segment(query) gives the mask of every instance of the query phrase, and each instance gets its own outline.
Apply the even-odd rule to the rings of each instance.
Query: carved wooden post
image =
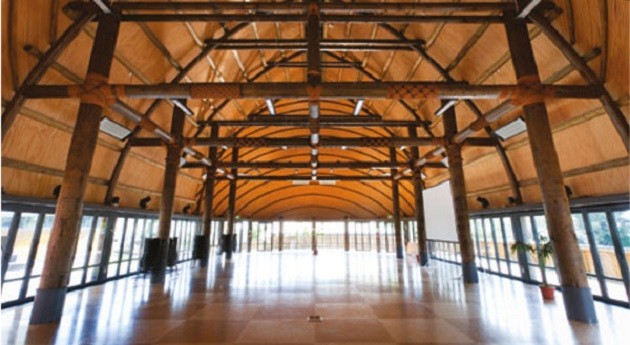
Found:
[[[159,233],[160,247],[158,260],[152,271],[151,280],[151,284],[164,284],[166,270],[169,254],[169,246],[176,187],[177,178],[183,146],[179,140],[167,146],[167,151],[161,202],[159,220]],[[181,138],[185,119],[185,113],[178,107],[174,107],[171,125],[171,134],[177,138]],[[181,100],[184,104],[186,100]]]
[[[231,173],[233,177],[229,182],[229,189],[228,204],[227,215],[228,229],[226,259],[231,260],[233,253],[233,247],[234,243],[233,239],[234,231],[235,201],[236,195],[237,169],[235,168],[231,169]],[[238,161],[238,148],[234,147],[232,150],[232,161],[233,163]]]
[[[99,131],[99,125],[104,105],[96,93],[89,92],[82,96],[76,123],[71,140],[60,194],[57,203],[55,218],[49,241],[43,270],[39,287],[37,291],[30,320],[30,324],[56,323],[60,321],[73,258],[78,238],[83,206],[83,201]],[[103,15],[100,20],[90,57],[86,79],[98,84],[107,82],[118,35],[120,21],[116,15]]]
[[[446,148],[448,159],[448,167],[449,171],[451,192],[453,199],[456,221],[457,233],[460,249],[462,263],[463,277],[465,283],[478,283],[478,275],[475,258],[474,244],[471,235],[465,181],[462,162],[461,149],[461,145],[451,142],[451,137],[457,133],[457,126],[454,107],[451,107],[443,113],[444,134],[447,141]]]
[[[398,259],[402,259],[404,256],[402,238],[402,233],[400,215],[400,206],[399,185],[398,180],[393,177],[397,174],[397,169],[391,169],[391,175],[393,207],[393,218],[395,233],[395,237],[396,255]],[[390,150],[390,159],[392,162],[396,162],[396,149],[392,147]]]
[[[589,287],[582,255],[573,228],[569,202],[565,191],[562,173],[555,148],[546,108],[543,100],[524,105],[524,117],[527,124],[527,132],[542,194],[547,226],[553,244],[567,317],[571,320],[593,323],[597,322],[592,295]],[[505,26],[514,69],[519,82],[540,83],[538,71],[531,46],[525,20],[517,19],[514,12],[505,12]]]

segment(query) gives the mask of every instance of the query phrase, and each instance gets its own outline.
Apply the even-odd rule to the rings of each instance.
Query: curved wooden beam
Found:
[[[562,35],[558,30],[556,30],[548,20],[538,13],[532,13],[529,17],[542,31],[545,35],[561,52],[587,82],[601,90],[601,97],[599,98],[609,116],[612,123],[623,142],[626,150],[630,152],[630,127],[624,115],[608,91],[595,73]]]
[[[269,203],[267,203],[247,215],[252,218],[258,213],[263,210],[281,202],[292,200],[300,198],[309,197],[315,196],[321,198],[326,198],[340,201],[344,203],[352,204],[358,208],[363,210],[367,213],[370,214],[376,218],[377,214],[366,208],[360,204],[356,202],[342,197],[325,194],[317,193],[310,193],[307,195],[293,195],[282,198],[276,199]]]
[[[343,211],[336,208],[325,206],[314,204],[307,204],[295,207],[286,209],[284,211],[280,212],[284,214],[298,210],[307,209],[323,209],[329,211],[336,212],[340,213],[344,215],[344,217],[349,215],[351,218],[356,219],[361,219],[357,215],[347,211],[348,210],[343,210]],[[284,221],[290,220],[285,218]],[[312,219],[312,217],[308,217],[308,219]]]
[[[137,136],[141,130],[141,126],[136,126],[127,140],[124,147],[121,151],[109,181],[104,202],[107,206],[110,204],[123,167],[130,150],[131,150],[131,139]],[[183,79],[195,66],[205,58],[215,46],[209,45],[203,48],[200,53],[193,58],[186,66],[181,69],[175,77],[171,80],[171,84],[177,83]],[[240,23],[225,33],[223,37],[228,38],[234,35],[246,27],[250,23]],[[161,102],[159,99],[154,101],[144,113],[144,117],[150,117],[155,111]]]
[[[38,83],[48,69],[65,49],[79,34],[85,25],[96,17],[96,13],[88,12],[82,15],[67,28],[62,35],[44,54],[34,67],[30,71],[17,90],[11,100],[7,105],[2,115],[1,123],[2,131],[1,129],[2,141],[3,141],[19,113],[19,109],[25,100],[24,93],[25,89]]]
[[[405,35],[389,24],[381,23],[379,25],[395,37],[402,40],[409,41],[411,47],[441,75],[447,82],[455,82],[456,80],[451,76],[449,71],[446,69],[430,55],[424,47],[413,43],[413,41],[407,39]],[[496,140],[496,149],[503,165],[511,187],[513,195],[516,200],[517,204],[522,203],[522,197],[516,176],[505,151],[499,140]],[[483,113],[472,100],[464,100],[465,103],[477,118],[481,118],[485,115]],[[484,129],[489,136],[496,139],[497,136],[490,126],[485,126]]]
[[[363,198],[367,199],[376,204],[385,212],[391,212],[377,200],[370,196],[353,189],[342,186],[332,185],[323,185],[318,187],[324,187],[332,189],[338,189],[346,191],[350,193],[356,194]],[[294,188],[305,187],[303,186],[290,185],[288,186],[283,186],[267,191],[264,195],[260,195],[255,198],[252,198],[238,209],[237,208],[237,213],[242,211],[246,208],[252,203],[265,197],[276,192]],[[249,193],[256,189],[256,187],[245,192],[240,195],[241,198],[245,196]]]

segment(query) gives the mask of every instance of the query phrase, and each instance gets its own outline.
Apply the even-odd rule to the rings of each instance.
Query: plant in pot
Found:
[[[553,247],[551,242],[546,236],[540,236],[539,243],[535,245],[522,242],[516,242],[511,245],[512,252],[526,252],[528,251],[537,256],[538,260],[538,264],[542,275],[542,279],[543,283],[540,287],[540,289],[544,300],[554,300],[554,287],[547,282],[546,269],[546,264],[551,258],[553,254]]]

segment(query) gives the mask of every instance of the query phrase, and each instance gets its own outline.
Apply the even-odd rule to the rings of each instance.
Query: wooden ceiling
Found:
[[[306,34],[304,23],[288,22],[187,22],[122,22],[110,82],[114,84],[146,84],[169,83],[201,52],[205,41],[226,38],[244,40],[303,40]],[[423,41],[422,49],[455,80],[477,85],[516,84],[502,24],[437,22],[380,24],[327,22],[322,25],[322,40],[394,40],[403,37],[414,42]],[[546,102],[565,181],[578,197],[629,192],[628,152],[599,100],[553,99]],[[2,188],[6,194],[50,198],[55,186],[60,183],[79,102],[72,99],[34,99],[26,101],[2,143]],[[297,218],[338,219],[348,216],[355,218],[383,218],[392,213],[391,180],[336,181],[334,185],[296,185],[292,179],[267,181],[242,179],[237,182],[236,214],[243,218]],[[627,1],[592,1],[556,0],[557,9],[545,14],[601,79],[627,119],[629,115],[629,29]],[[64,8],[66,0],[5,0],[2,4],[2,87],[3,107],[39,58],[72,22]],[[185,75],[182,82],[306,82],[306,56],[304,50],[258,49],[213,49]],[[335,48],[322,54],[322,81],[327,82],[413,81],[444,81],[444,77],[427,58],[413,49],[383,50],[350,50]],[[140,199],[151,194],[149,208],[158,209],[163,177],[165,147],[132,147],[123,163],[113,195],[120,197],[122,206],[137,207]],[[466,183],[471,209],[480,208],[475,197],[484,196],[493,207],[505,207],[512,193],[508,176],[495,147],[463,146]],[[186,119],[185,136],[210,137],[210,127],[201,124],[205,121],[244,120],[250,115],[271,116],[265,99],[203,99],[187,101],[193,114]],[[439,100],[405,100],[365,99],[360,116],[380,116],[385,121],[427,121],[428,127],[418,131],[419,136],[443,135],[441,117],[433,115],[440,106]],[[39,84],[79,84],[84,78],[96,24],[87,24],[46,73]],[[569,85],[586,85],[579,73],[535,24],[528,27],[543,83]],[[101,132],[85,201],[102,204],[125,143]],[[541,198],[525,132],[500,143],[516,176],[524,202],[539,202]],[[253,147],[239,150],[239,161],[309,163],[311,148]],[[390,161],[390,151],[384,147],[322,148],[318,151],[320,163]],[[290,126],[258,127],[221,126],[219,137],[255,137],[280,138],[309,136],[309,129]],[[176,193],[176,212],[200,200],[204,169],[185,168],[180,170]],[[321,127],[321,137],[357,138],[366,137],[406,137],[406,127],[330,127]],[[321,100],[321,117],[353,114],[357,99]],[[310,168],[271,169],[267,168],[239,168],[242,176],[310,176]],[[318,169],[318,175],[389,176],[389,168],[326,169]],[[308,102],[302,99],[277,99],[274,103],[277,114],[308,114]],[[173,105],[160,101],[150,119],[163,128],[169,129]],[[216,181],[214,215],[226,213],[228,182],[223,179]],[[448,180],[448,171],[435,164],[423,170],[427,188]],[[413,188],[409,180],[401,180],[401,209],[404,215],[413,215]],[[460,130],[477,118],[463,101],[455,105]],[[123,99],[141,114],[147,111],[153,100]],[[105,115],[133,130],[134,124],[109,108]],[[483,113],[495,108],[501,100],[474,100]],[[521,115],[519,108],[491,126],[497,129]],[[231,148],[218,148],[220,160],[230,162]],[[397,161],[408,162],[405,151],[397,149]],[[138,137],[156,137],[152,133],[142,130]],[[420,146],[421,156],[435,147]],[[483,130],[474,137],[488,137]],[[205,155],[208,148],[197,147]],[[480,15],[496,16],[494,11]],[[406,11],[408,15],[425,13]]]

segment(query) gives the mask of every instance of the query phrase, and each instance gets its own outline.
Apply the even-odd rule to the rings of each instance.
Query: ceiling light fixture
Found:
[[[99,126],[99,130],[107,134],[120,140],[124,140],[131,134],[131,130],[128,129],[124,126],[118,123],[111,120],[107,117],[102,117]]]

